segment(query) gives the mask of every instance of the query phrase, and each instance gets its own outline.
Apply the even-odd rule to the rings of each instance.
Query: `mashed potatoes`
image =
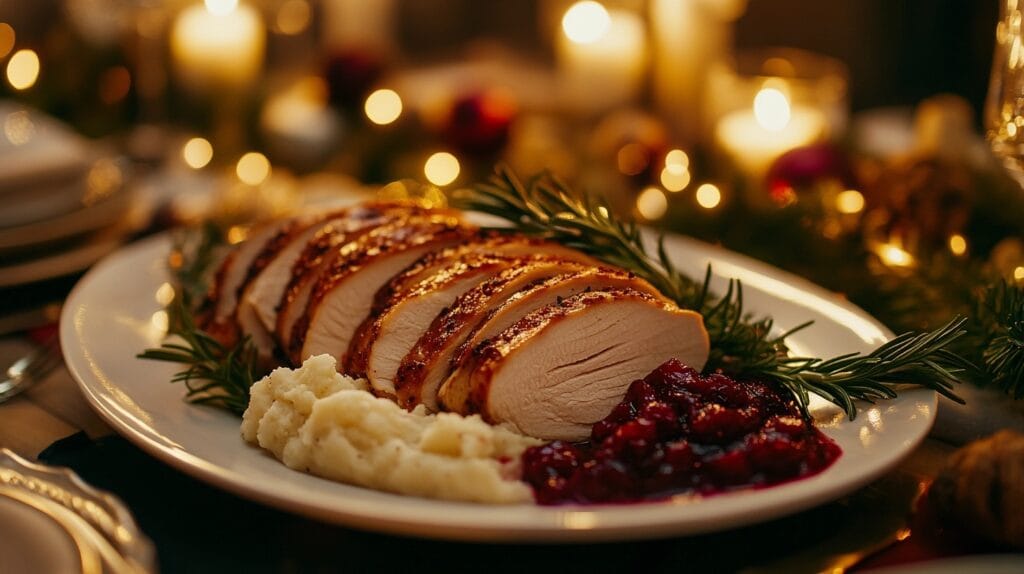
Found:
[[[339,481],[398,493],[446,499],[509,504],[533,499],[530,488],[519,480],[519,456],[525,448],[541,442],[483,422],[479,416],[465,417],[450,413],[427,415],[420,406],[410,414],[392,401],[372,396],[364,379],[355,380],[336,373],[334,358],[324,355],[309,358],[299,369],[278,368],[252,387],[249,406],[243,417],[242,434],[245,439],[268,450],[289,467]]]

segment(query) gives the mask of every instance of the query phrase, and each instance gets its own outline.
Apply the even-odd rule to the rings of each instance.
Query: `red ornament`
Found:
[[[442,136],[450,146],[465,153],[487,155],[500,151],[507,143],[510,126],[516,115],[517,110],[515,102],[504,93],[493,91],[476,92],[459,97],[453,102],[445,122],[442,127]]]
[[[833,180],[848,188],[856,187],[856,177],[847,156],[838,148],[830,144],[816,144],[810,146],[794,149],[782,155],[772,164],[767,176],[768,191],[773,201],[780,205],[787,205],[795,200],[798,191],[810,189],[823,181]]]
[[[329,90],[329,97],[332,104],[339,107],[346,107],[360,105],[372,86],[380,77],[384,69],[383,60],[377,55],[369,52],[356,50],[347,50],[332,54],[328,57],[325,67],[325,76]]]

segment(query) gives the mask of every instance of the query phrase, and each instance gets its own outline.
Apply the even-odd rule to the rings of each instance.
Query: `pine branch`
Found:
[[[982,327],[985,338],[982,354],[988,381],[1016,399],[1024,398],[1024,288],[1010,284],[1003,279],[981,293],[976,314]]]

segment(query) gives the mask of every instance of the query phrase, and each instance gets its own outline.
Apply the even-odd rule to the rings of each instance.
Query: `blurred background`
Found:
[[[8,0],[0,4],[0,189],[5,205],[0,221],[0,286],[17,302],[73,277],[122,242],[153,231],[212,218],[235,230],[239,239],[250,223],[342,195],[382,195],[442,204],[450,191],[485,180],[500,162],[526,178],[548,169],[577,189],[607,197],[620,216],[719,243],[803,275],[853,299],[896,330],[937,326],[956,313],[972,314],[978,291],[999,281],[1024,282],[1024,211],[1020,187],[1003,167],[1018,165],[1017,126],[1024,127],[1011,86],[1021,62],[1017,2],[962,0],[644,0],[475,2],[470,0]]]

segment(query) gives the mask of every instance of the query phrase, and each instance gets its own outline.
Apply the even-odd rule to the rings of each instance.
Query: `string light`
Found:
[[[666,155],[665,162],[666,166],[678,166],[685,170],[689,168],[689,158],[685,151],[678,149],[672,149]]]
[[[660,182],[665,189],[671,192],[677,192],[681,191],[687,187],[691,180],[691,175],[687,168],[677,164],[665,165],[660,175]]]
[[[242,182],[253,186],[258,185],[264,181],[269,177],[271,170],[270,162],[264,155],[258,152],[248,152],[239,159],[236,166],[236,173],[238,177]]]
[[[439,186],[444,186],[449,184],[456,180],[460,172],[460,165],[458,159],[450,153],[446,152],[438,152],[431,155],[426,161],[424,167],[424,173],[428,181],[433,184]]]
[[[845,190],[836,195],[836,207],[839,212],[845,214],[855,214],[860,212],[864,209],[865,201],[864,197],[858,190]]]
[[[721,191],[716,185],[709,183],[704,183],[697,188],[695,196],[698,205],[706,209],[713,209],[719,205],[721,201]]]
[[[950,236],[948,243],[950,250],[954,255],[959,256],[964,255],[967,250],[967,242],[965,236],[958,234],[954,234]]]
[[[394,90],[386,89],[378,89],[370,94],[365,101],[364,110],[369,120],[374,123],[380,125],[385,125],[395,122],[400,116],[403,109],[403,104],[401,98]]]
[[[32,87],[36,82],[38,78],[40,70],[40,62],[37,54],[32,49],[23,49],[14,53],[8,62],[6,71],[7,79],[11,86],[17,90],[25,90]]]
[[[182,155],[183,159],[188,166],[194,169],[200,169],[209,164],[213,156],[213,149],[211,143],[207,140],[200,137],[189,139],[182,149]]]
[[[664,216],[667,211],[668,205],[667,197],[661,189],[652,186],[643,190],[638,197],[636,203],[636,207],[641,216],[648,220],[654,220],[659,219]]]

